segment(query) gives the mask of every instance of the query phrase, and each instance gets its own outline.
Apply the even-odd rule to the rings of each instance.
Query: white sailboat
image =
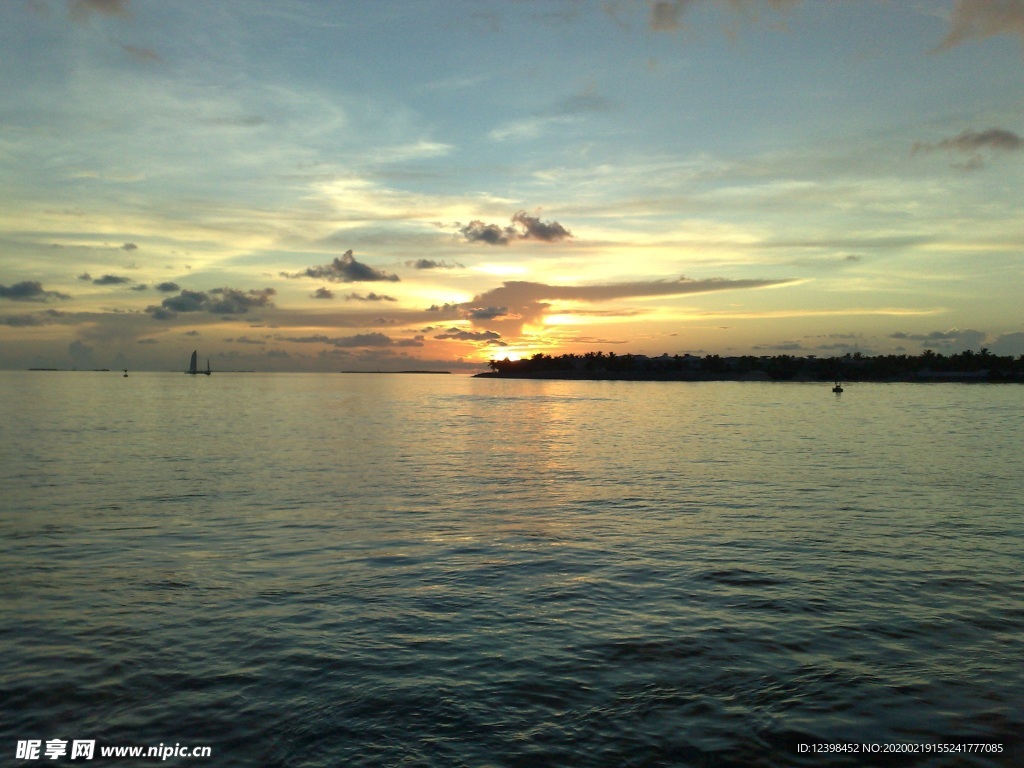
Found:
[[[209,359],[207,359],[207,365],[205,370],[199,370],[197,366],[197,351],[193,351],[191,356],[189,370],[185,372],[191,375],[203,374],[209,376],[211,373]]]

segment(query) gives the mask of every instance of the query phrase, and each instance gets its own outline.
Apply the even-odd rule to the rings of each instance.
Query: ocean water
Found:
[[[170,757],[168,765],[265,766],[1024,766],[1024,448],[1021,386],[852,384],[838,397],[824,384],[518,381],[411,375],[159,374],[0,372],[0,763],[66,765],[85,760],[17,759],[18,741],[95,740],[97,764],[152,765],[160,759],[99,759],[101,745],[209,745],[211,758]]]

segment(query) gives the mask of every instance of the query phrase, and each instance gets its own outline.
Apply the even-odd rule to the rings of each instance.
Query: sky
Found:
[[[490,360],[567,353],[769,355],[917,354],[987,348],[995,354],[1024,355],[1024,216],[1024,0],[390,0],[384,3],[307,0],[4,0],[0,10],[0,366],[184,370],[193,348],[216,369],[277,371],[410,370],[482,371]]]

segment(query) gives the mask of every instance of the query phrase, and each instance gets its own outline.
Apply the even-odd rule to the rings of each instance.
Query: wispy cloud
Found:
[[[424,347],[423,337],[419,336],[409,339],[395,339],[379,332],[368,333],[342,337],[329,337],[325,335],[318,335],[298,337],[281,337],[281,341],[300,343],[321,344],[341,348],[392,347]]]
[[[649,24],[652,31],[665,32],[676,30],[682,25],[683,14],[692,6],[697,5],[700,0],[657,0],[651,4]],[[780,11],[799,4],[800,0],[728,0],[728,4],[734,12],[748,16],[755,14],[758,6],[763,5],[776,11]]]
[[[0,325],[5,325],[11,327],[23,327],[49,325],[64,322],[73,323],[78,321],[73,316],[53,309],[40,312],[0,316]]]
[[[1024,149],[1024,138],[1009,130],[998,128],[991,128],[983,131],[965,130],[956,136],[934,143],[916,142],[913,151],[949,150],[967,152],[972,152],[984,149],[992,149],[1006,151],[1013,151]]]
[[[570,115],[539,115],[513,121],[492,130],[489,135],[492,140],[499,142],[532,139],[542,135],[550,126],[575,122],[577,118]]]
[[[1024,0],[958,0],[950,17],[950,28],[946,37],[938,47],[938,51],[947,50],[973,39],[981,39],[1002,34],[1017,36],[1024,44]]]
[[[714,279],[697,280],[681,277],[676,280],[662,280],[574,286],[564,285],[553,285],[524,281],[506,281],[502,286],[480,295],[473,302],[478,305],[512,306],[533,301],[557,299],[596,302],[626,298],[637,298],[657,296],[671,296],[729,290],[760,288],[791,283],[795,280],[764,280],[746,279],[742,280]]]
[[[943,151],[967,154],[968,157],[964,163],[959,163],[954,166],[963,170],[974,170],[984,166],[982,150],[1009,152],[1024,150],[1024,138],[1012,131],[1001,128],[991,128],[982,131],[966,130],[956,136],[935,142],[915,142],[911,153]]]
[[[161,58],[156,52],[149,48],[144,48],[129,44],[122,44],[122,49],[136,60],[142,62],[160,62]]]
[[[521,333],[524,324],[538,324],[551,308],[550,302],[555,300],[594,303],[630,298],[664,297],[720,291],[761,288],[792,283],[793,279],[779,280],[735,280],[719,279],[695,280],[682,277],[676,280],[664,280],[573,286],[548,284],[525,281],[507,281],[501,286],[474,297],[473,301],[459,307],[466,317],[476,324],[502,325],[515,334]],[[480,308],[490,308],[479,314]]]
[[[943,331],[934,331],[927,333],[909,333],[899,332],[891,334],[890,338],[898,340],[908,340],[920,342],[924,346],[931,346],[945,349],[952,348],[959,350],[977,348],[986,340],[986,333],[972,329],[950,329]]]
[[[69,0],[68,7],[69,13],[75,21],[84,21],[93,13],[104,15],[115,16],[119,15],[124,16],[129,14],[129,0]]]
[[[540,137],[554,127],[575,124],[583,121],[587,116],[611,111],[612,102],[591,86],[585,90],[549,104],[539,109],[529,116],[510,121],[490,131],[489,136],[492,140],[498,142],[528,140]]]

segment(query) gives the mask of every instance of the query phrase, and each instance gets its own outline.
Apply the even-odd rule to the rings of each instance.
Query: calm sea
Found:
[[[314,375],[1,372],[0,394],[0,765],[75,765],[84,759],[17,759],[18,741],[94,740],[97,764],[151,765],[161,760],[100,759],[101,745],[210,746],[210,758],[171,757],[166,764],[222,766],[1024,766],[1024,450],[1021,386],[852,384],[838,397],[824,384],[515,381],[412,375]],[[870,755],[871,746],[919,751]]]

